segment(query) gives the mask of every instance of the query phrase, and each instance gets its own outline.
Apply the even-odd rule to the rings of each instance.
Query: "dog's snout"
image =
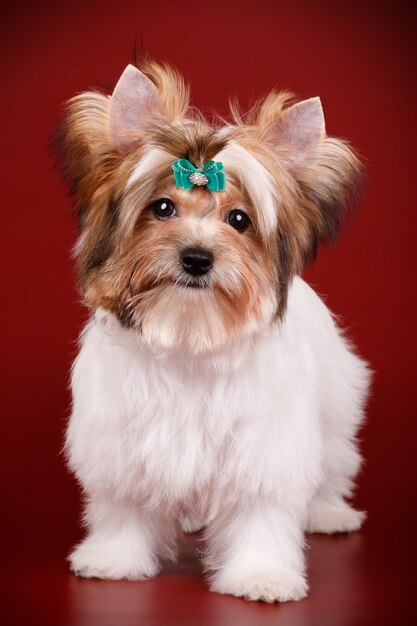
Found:
[[[182,251],[180,258],[182,266],[186,272],[194,276],[200,276],[205,274],[210,270],[213,265],[213,255],[210,251],[200,248],[187,248]]]

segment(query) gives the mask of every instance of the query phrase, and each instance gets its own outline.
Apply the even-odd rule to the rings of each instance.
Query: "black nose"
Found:
[[[211,268],[213,264],[213,255],[210,251],[199,248],[185,248],[181,254],[181,262],[183,267],[186,272],[194,276],[198,276],[206,274]]]

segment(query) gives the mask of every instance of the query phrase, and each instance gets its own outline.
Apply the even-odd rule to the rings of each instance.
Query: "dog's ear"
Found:
[[[189,105],[189,96],[188,89],[181,77],[169,67],[149,62],[143,68],[143,72],[129,64],[122,74],[111,96],[106,96],[95,91],[84,92],[68,101],[64,118],[55,135],[54,142],[65,176],[72,182],[72,189],[76,190],[95,164],[100,166],[97,180],[102,180],[111,165],[115,164],[119,156],[124,156],[139,145],[145,143],[148,133],[152,133],[155,128],[184,117]]]
[[[274,146],[287,149],[287,165],[296,175],[315,157],[321,141],[325,136],[325,124],[323,111],[320,98],[317,97],[302,101],[283,110],[281,116],[266,129],[266,139]]]
[[[360,189],[363,178],[362,166],[347,142],[327,136],[322,106],[319,98],[313,98],[285,107],[288,100],[288,94],[272,94],[260,108],[258,116],[261,138],[273,148],[280,160],[297,184],[297,201],[292,209],[299,213],[297,221],[302,226],[299,238],[301,256],[304,262],[315,255],[319,244],[328,240],[334,240],[351,201]],[[274,113],[274,99],[276,106]]]
[[[188,109],[189,98],[188,91],[181,77],[168,67],[149,62],[143,68],[143,72],[131,65],[127,66],[111,95],[107,96],[95,91],[81,93],[67,103],[65,115],[52,140],[52,147],[57,155],[57,161],[70,188],[71,194],[75,196],[80,218],[80,225],[84,225],[87,214],[96,214],[104,209],[113,198],[121,195],[129,173],[129,155],[144,146],[153,130],[182,117]]]
[[[110,103],[109,118],[111,137],[117,149],[127,150],[138,141],[138,131],[143,131],[159,117],[163,117],[162,108],[162,102],[156,86],[148,77],[132,65],[128,65],[121,76],[113,92]]]
[[[162,115],[162,101],[155,84],[143,73],[130,64],[122,75],[110,97],[94,91],[84,92],[73,98],[68,102],[65,116],[55,136],[55,141],[60,161],[64,168],[64,174],[71,182],[73,191],[77,191],[80,184],[97,164],[100,168],[98,179],[102,180],[110,165],[116,163],[118,155],[136,146],[143,138],[143,131],[154,120]]]

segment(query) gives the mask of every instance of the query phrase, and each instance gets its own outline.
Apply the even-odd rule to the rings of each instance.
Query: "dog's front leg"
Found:
[[[141,506],[133,501],[125,499],[116,499],[109,495],[99,494],[90,497],[85,512],[85,520],[88,530],[87,536],[73,551],[69,557],[71,568],[76,574],[85,577],[138,580],[154,576],[159,572],[159,556],[174,560],[176,556],[176,525],[174,521],[163,517],[158,512]]]
[[[266,498],[259,496],[236,506],[216,517],[210,524],[207,531],[207,553],[206,566],[213,572],[211,588],[217,592],[239,596],[252,600],[261,600],[269,602],[295,600],[305,597],[308,589],[304,574],[303,536],[301,516],[282,509],[275,498]]]

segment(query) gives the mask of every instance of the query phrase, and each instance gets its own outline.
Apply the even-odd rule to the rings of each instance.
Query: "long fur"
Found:
[[[334,238],[361,177],[360,163],[346,143],[326,136],[319,99],[294,104],[290,94],[273,92],[244,117],[233,106],[231,122],[212,126],[189,106],[188,90],[179,76],[170,68],[150,63],[140,71],[129,66],[110,97],[90,91],[71,100],[57,135],[61,164],[80,213],[80,236],[75,249],[82,295],[91,312],[72,372],[73,408],[66,439],[68,462],[85,492],[87,537],[70,555],[71,569],[86,577],[142,579],[156,574],[164,558],[175,559],[180,521],[186,530],[205,527],[206,547],[204,561],[213,590],[266,601],[300,600],[307,592],[303,548],[303,532],[339,532],[359,529],[364,515],[347,504],[361,462],[355,437],[363,418],[370,372],[344,339],[325,305],[298,275],[308,259],[313,258],[319,244]],[[187,191],[176,189],[169,165],[177,158],[187,158],[199,168],[211,158],[224,163],[228,179],[225,193],[212,193],[204,188]],[[196,246],[212,252],[214,267],[193,286],[179,262],[181,250]],[[175,218],[160,222],[152,211],[157,198],[169,198],[176,208]],[[246,232],[239,233],[228,224],[229,212],[239,208],[251,219]]]

